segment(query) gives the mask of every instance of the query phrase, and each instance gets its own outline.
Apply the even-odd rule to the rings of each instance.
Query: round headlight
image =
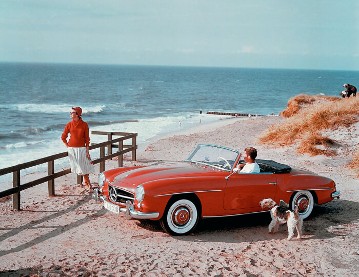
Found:
[[[139,203],[140,202],[143,200],[145,193],[144,189],[142,185],[140,185],[136,187],[135,192],[135,197]]]
[[[99,187],[103,187],[104,185],[104,181],[105,183],[106,178],[104,174],[105,173],[100,173],[98,176],[98,183]]]

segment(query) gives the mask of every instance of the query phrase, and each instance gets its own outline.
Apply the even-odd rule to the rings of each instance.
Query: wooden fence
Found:
[[[55,196],[55,179],[70,173],[71,172],[70,168],[55,172],[55,161],[68,156],[68,152],[61,152],[63,153],[56,154],[28,162],[5,168],[0,169],[0,176],[7,174],[12,174],[12,179],[13,187],[9,189],[0,192],[0,198],[12,195],[13,205],[13,210],[20,210],[20,192],[24,190],[46,182],[48,182],[48,190],[49,196]],[[106,135],[108,139],[107,141],[100,143],[91,145],[90,150],[100,148],[100,157],[93,160],[93,164],[100,164],[100,172],[105,171],[105,161],[118,156],[118,166],[123,167],[123,155],[128,152],[132,152],[132,160],[135,161],[136,157],[137,144],[136,143],[137,133],[112,132],[92,131],[92,134],[99,135]],[[41,165],[47,163],[47,176],[22,184],[21,183],[21,170],[27,169],[36,166]],[[77,176],[77,182],[82,183],[82,176]],[[131,140],[131,144],[127,145],[123,143],[127,140]],[[113,153],[113,148],[117,148],[119,150]],[[107,148],[107,156],[106,153],[105,148]]]

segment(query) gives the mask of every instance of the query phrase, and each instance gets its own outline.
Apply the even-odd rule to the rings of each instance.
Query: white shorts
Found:
[[[68,147],[68,155],[70,163],[71,171],[71,172],[75,173],[79,175],[86,175],[92,173],[94,173],[94,167],[90,159],[87,158],[86,153],[86,147]]]

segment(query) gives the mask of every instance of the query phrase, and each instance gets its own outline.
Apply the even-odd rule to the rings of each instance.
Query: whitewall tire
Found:
[[[293,196],[291,203],[291,208],[294,209],[296,205],[297,206],[298,206],[300,216],[304,219],[308,218],[312,212],[314,207],[314,199],[312,193],[309,191],[297,191]]]
[[[161,225],[165,231],[173,235],[184,235],[189,233],[194,230],[199,220],[199,214],[198,209],[194,202],[188,199],[180,199],[170,202],[161,221]]]

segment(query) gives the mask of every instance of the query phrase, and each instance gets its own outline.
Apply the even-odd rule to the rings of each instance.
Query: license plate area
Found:
[[[107,209],[107,210],[117,214],[121,213],[120,212],[120,207],[114,204],[107,201],[104,201],[103,204],[104,208]]]

